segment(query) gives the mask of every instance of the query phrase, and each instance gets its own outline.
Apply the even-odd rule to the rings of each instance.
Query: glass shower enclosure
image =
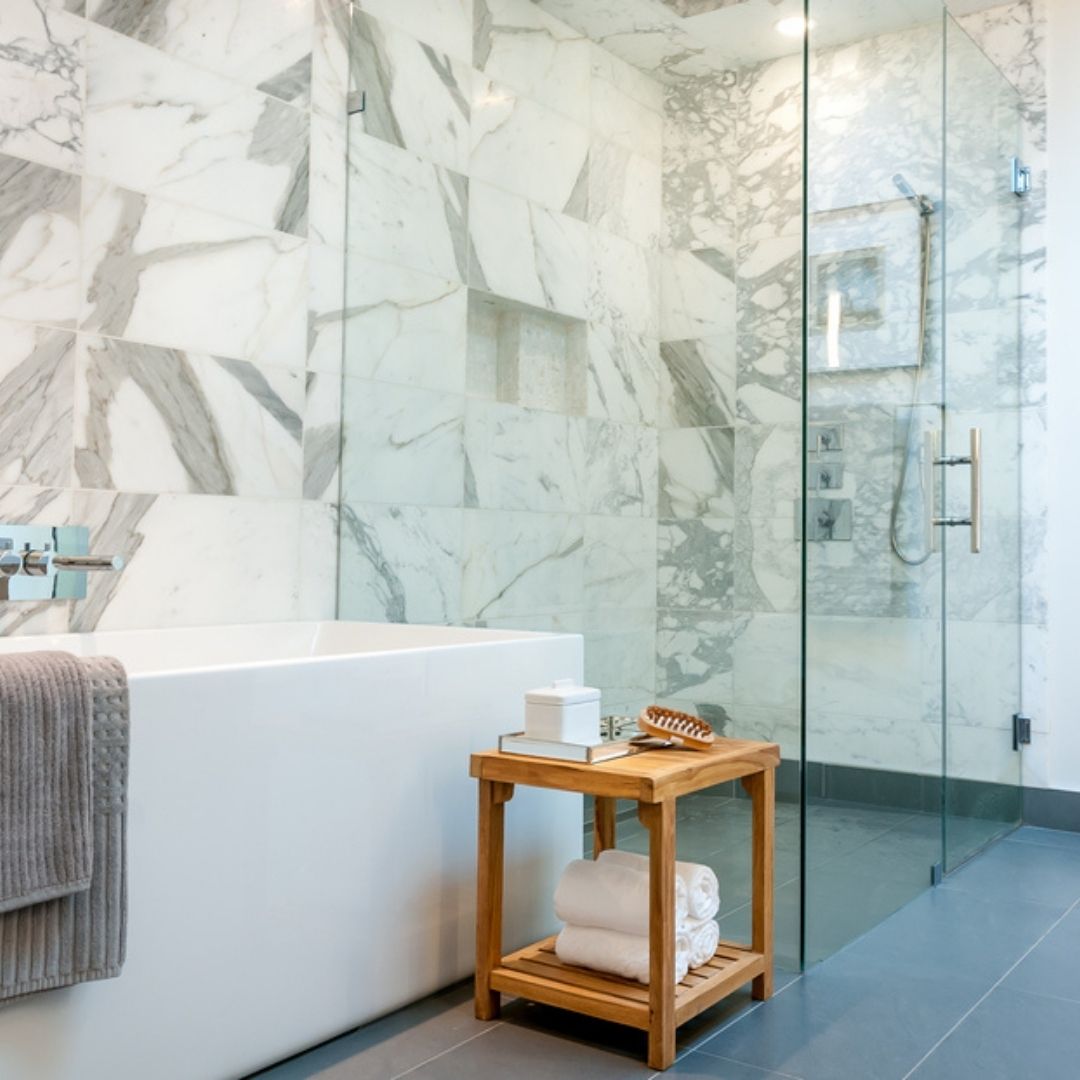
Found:
[[[779,962],[796,970],[863,932],[1019,819],[1019,768],[1009,731],[1019,700],[1018,200],[1008,178],[1019,137],[1017,94],[938,0],[872,6],[850,0],[640,0],[628,5],[575,0],[360,0],[339,10],[349,23],[346,255],[340,281],[344,314],[339,617],[561,631],[585,636],[586,676],[615,718],[657,701],[700,714],[724,735],[779,742],[776,933]],[[722,879],[724,936],[749,930],[748,802],[730,785],[688,801],[679,824],[679,856],[715,865]],[[643,850],[644,836],[629,807],[619,822],[619,846]],[[981,520],[980,552],[970,526],[932,524],[935,519]]]

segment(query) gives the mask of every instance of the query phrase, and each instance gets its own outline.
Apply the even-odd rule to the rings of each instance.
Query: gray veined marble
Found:
[[[4,484],[27,484],[61,487],[70,485],[73,429],[74,359],[75,336],[69,332],[0,320],[0,481]]]
[[[82,329],[238,359],[257,359],[260,364],[304,368],[307,332],[307,250],[302,240],[86,179],[82,222],[84,301]]]
[[[668,427],[716,427],[733,426],[736,418],[735,405],[735,350],[733,334],[717,338],[662,342],[660,348],[662,370],[660,415],[662,424]]]
[[[0,150],[53,166],[75,170],[82,164],[82,127],[84,102],[83,23],[43,0],[5,0],[0,35],[0,98],[4,103],[4,114],[0,124]]]
[[[586,512],[608,515],[654,517],[656,512],[659,478],[657,435],[656,429],[587,418],[575,421],[586,440],[584,486]]]
[[[661,611],[658,618],[657,639],[657,668],[656,691],[661,697],[690,699],[696,702],[724,704],[731,700],[733,689],[732,616],[722,614],[706,614],[699,612]]]
[[[591,224],[653,250],[660,244],[662,195],[662,176],[659,164],[612,142],[594,141],[589,161],[588,190],[588,219]]]
[[[702,519],[698,520],[660,520],[658,531],[658,563],[656,604],[659,608],[714,612],[731,610],[734,603],[735,584],[734,528],[731,519]]]
[[[91,488],[300,497],[303,386],[298,372],[263,370],[248,362],[206,357],[110,339],[83,338],[79,369],[75,465],[80,486]]]
[[[103,26],[154,47],[166,53],[228,77],[294,104],[306,106],[310,100],[312,0],[134,0],[88,0],[86,17]]]
[[[267,228],[306,236],[308,215],[309,114],[122,37],[91,26],[87,40],[86,171],[126,187],[239,218]]]
[[[306,376],[306,401],[303,425],[304,469],[303,492],[305,499],[336,500],[338,496],[338,484],[342,442],[342,380],[337,373],[309,371]]]
[[[473,75],[468,67],[386,23],[354,9],[351,30],[352,53],[352,82],[366,93],[366,110],[355,115],[352,122],[368,134],[460,172],[467,171],[470,146],[470,103]]]
[[[657,559],[657,522],[654,518],[631,519],[623,517],[588,516],[585,523],[584,602],[588,611],[639,610],[654,610],[656,603]]]
[[[77,176],[0,154],[0,187],[4,194],[0,210],[0,315],[60,326],[74,326],[79,309],[79,213],[81,183]]]
[[[656,424],[660,390],[660,369],[659,346],[655,340],[603,323],[589,324],[587,335],[588,370],[587,410],[590,415],[623,422],[651,425]]]
[[[396,622],[453,623],[461,622],[461,586],[462,530],[461,511],[438,508],[379,506],[345,503],[341,510],[342,575],[340,585],[340,617]]]

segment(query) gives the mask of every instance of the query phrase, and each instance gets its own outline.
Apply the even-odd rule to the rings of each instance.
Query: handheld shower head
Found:
[[[903,197],[909,200],[916,209],[920,216],[927,217],[935,213],[935,207],[932,201],[927,196],[917,194],[902,173],[895,173],[892,178],[894,184]]]

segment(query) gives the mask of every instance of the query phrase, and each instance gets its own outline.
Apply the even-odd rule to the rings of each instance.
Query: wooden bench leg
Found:
[[[594,858],[599,856],[602,852],[616,847],[616,799],[608,797],[596,796],[594,800]]]
[[[481,779],[479,783],[477,909],[476,940],[475,1014],[478,1019],[489,1020],[499,1018],[501,1002],[500,993],[491,989],[490,980],[492,970],[502,961],[502,922],[504,863],[504,804],[512,798],[514,790],[513,784]]]
[[[649,987],[650,1021],[648,1036],[648,1066],[657,1070],[668,1069],[675,1061],[675,984],[674,977],[675,923],[675,801],[671,800],[653,804],[639,804],[639,818],[650,834],[650,983]]]
[[[765,956],[765,971],[754,979],[752,985],[752,997],[757,1000],[767,1000],[773,994],[774,939],[774,830],[775,808],[775,773],[771,768],[743,778],[742,782],[752,801],[752,948]]]

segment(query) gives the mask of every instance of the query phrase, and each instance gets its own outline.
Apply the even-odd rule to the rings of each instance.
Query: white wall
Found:
[[[1049,0],[1048,112],[1049,122],[1049,172],[1054,181],[1049,190],[1048,233],[1053,238],[1048,261],[1049,336],[1048,393],[1049,525],[1048,529],[1049,671],[1047,706],[1051,728],[1026,753],[1025,783],[1080,792],[1080,532],[1080,442],[1077,437],[1080,396],[1080,347],[1075,326],[1080,272],[1080,81],[1076,76],[1076,57],[1080,52],[1080,5],[1074,0]]]

